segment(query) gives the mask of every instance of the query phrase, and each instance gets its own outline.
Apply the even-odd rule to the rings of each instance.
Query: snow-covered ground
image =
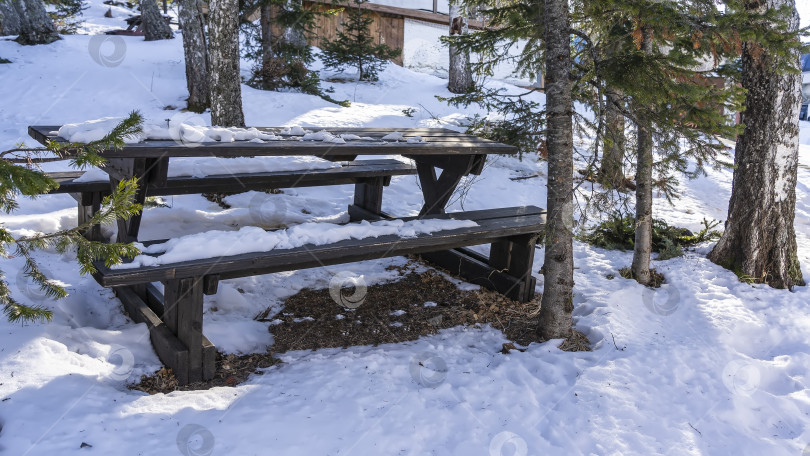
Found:
[[[669,283],[655,292],[617,276],[618,269],[630,264],[631,253],[601,250],[576,242],[575,324],[592,341],[593,352],[568,353],[557,350],[558,341],[530,345],[526,352],[499,353],[505,336],[493,327],[457,328],[407,343],[285,353],[282,363],[236,387],[148,396],[125,386],[160,367],[145,327],[128,321],[113,293],[78,273],[74,257],[41,251],[36,257],[48,273],[65,284],[71,295],[60,302],[47,301],[20,273],[20,258],[4,259],[0,266],[18,299],[54,309],[52,323],[20,325],[0,320],[0,452],[11,455],[93,454],[474,455],[699,455],[798,455],[810,453],[810,292],[804,287],[791,292],[740,283],[734,274],[705,260],[708,244],[680,258],[654,263]],[[76,35],[47,46],[22,47],[9,40],[0,40],[0,55],[13,61],[0,67],[0,145],[10,147],[27,138],[27,125],[56,125],[140,111],[150,119],[173,119],[186,96],[181,39],[145,43],[141,38]],[[259,91],[243,86],[244,109],[248,125],[407,127],[456,126],[468,114],[437,101],[433,95],[448,95],[444,80],[391,65],[376,84],[334,84],[336,99],[351,99],[347,109],[308,95]],[[343,222],[353,187],[287,189],[281,196],[249,193],[227,197],[227,210],[196,195],[166,197],[167,206],[145,210],[141,239],[169,238],[212,230],[233,230],[266,222],[268,207],[276,223]],[[236,353],[263,351],[273,343],[266,324],[251,319],[265,308],[278,312],[285,298],[306,287],[324,288],[349,270],[371,284],[395,277],[385,266],[405,263],[400,258],[225,281],[205,302],[205,333],[221,351]],[[530,155],[521,160],[504,156],[492,160],[464,198],[452,201],[451,210],[500,207],[503,203],[545,205],[545,163]],[[709,170],[707,177],[681,183],[681,197],[673,207],[658,198],[655,214],[679,225],[698,229],[701,219],[725,219],[731,183],[731,170]],[[0,219],[16,235],[76,226],[75,201],[67,194],[20,200],[20,209]],[[795,229],[806,281],[810,278],[810,123],[803,123]],[[417,213],[422,203],[415,176],[395,177],[385,195],[385,211],[406,215]],[[86,13],[89,32],[122,25],[122,12],[113,8],[116,19],[101,18],[106,6],[93,5]],[[513,181],[508,178],[538,173],[542,177]],[[538,251],[534,271],[542,267],[542,251]]]

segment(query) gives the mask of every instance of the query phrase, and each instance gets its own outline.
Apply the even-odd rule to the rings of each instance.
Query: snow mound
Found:
[[[142,142],[148,139],[155,140],[174,140],[184,144],[193,143],[218,142],[251,141],[255,140],[268,141],[282,140],[282,138],[271,133],[266,133],[254,128],[221,127],[215,126],[194,125],[183,120],[169,119],[166,126],[162,126],[152,121],[144,122],[141,133],[125,136],[124,141],[129,144]],[[71,142],[82,143],[87,143],[100,140],[110,133],[125,118],[121,117],[104,117],[104,118],[76,123],[65,124],[55,134]]]

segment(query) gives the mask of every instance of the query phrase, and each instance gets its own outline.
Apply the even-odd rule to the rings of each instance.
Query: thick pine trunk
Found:
[[[184,49],[187,86],[189,92],[188,107],[190,111],[201,113],[209,107],[208,62],[208,52],[205,38],[204,21],[202,11],[202,4],[200,0],[180,0],[179,20],[182,31]]]
[[[603,154],[598,175],[598,180],[603,186],[615,189],[624,189],[623,159],[626,145],[625,130],[625,118],[619,107],[623,102],[621,94],[618,90],[608,89],[606,93],[605,118],[605,130],[603,142]]]
[[[19,35],[21,31],[21,19],[17,11],[11,3],[5,0],[0,0],[0,36],[15,35]]]
[[[469,53],[461,51],[451,44],[449,47],[449,73],[448,90],[453,93],[465,93],[471,90],[474,86],[470,65]],[[451,3],[450,8],[450,35],[464,35],[468,33],[468,19],[459,12],[459,8],[455,3]]]
[[[742,134],[737,138],[734,175],[725,232],[709,255],[710,260],[743,275],[777,288],[789,288],[804,284],[798,259],[794,227],[798,156],[799,115],[801,78],[800,74],[781,74],[775,68],[773,57],[755,43],[744,43],[742,57],[742,86],[748,91],[742,121],[746,127]],[[774,9],[787,5],[792,8],[791,29],[796,30],[799,22],[793,0],[769,0],[762,5]],[[795,67],[799,66],[798,53],[793,53],[792,60]]]
[[[636,210],[634,252],[631,269],[634,278],[643,285],[649,285],[651,281],[650,265],[652,246],[652,182],[653,148],[652,125],[646,117],[643,108],[635,110],[638,119],[637,132],[637,160],[636,183]],[[643,30],[642,48],[647,55],[652,54],[652,40],[651,31]]]
[[[142,21],[146,41],[151,41],[167,39],[172,39],[174,36],[170,26],[163,17],[155,0],[141,0],[140,4]]]
[[[548,213],[545,239],[544,284],[540,315],[540,335],[544,338],[567,338],[572,332],[573,249],[572,244],[573,210],[573,128],[572,119],[573,113],[568,0],[545,0],[546,84],[547,137],[548,159],[547,207]]]
[[[244,127],[241,93],[241,80],[239,68],[240,61],[238,35],[238,2],[234,0],[210,0],[209,25],[209,48],[211,108],[212,125],[234,127]]]
[[[15,9],[20,20],[20,28],[17,40],[20,44],[26,45],[47,44],[60,39],[57,31],[51,19],[48,15],[42,0],[12,0],[12,5]]]

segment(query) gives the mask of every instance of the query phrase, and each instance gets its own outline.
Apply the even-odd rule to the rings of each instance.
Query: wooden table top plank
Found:
[[[345,144],[338,144],[315,141],[304,141],[294,139],[256,143],[245,141],[225,143],[215,142],[186,144],[169,140],[148,140],[140,143],[130,144],[119,150],[103,152],[105,158],[158,158],[167,156],[176,157],[197,157],[214,156],[221,157],[306,155],[324,157],[356,155],[450,155],[517,154],[516,147],[444,129],[397,129],[403,136],[424,136],[418,133],[433,131],[437,134],[447,135],[440,140],[433,140],[429,137],[422,143],[394,142],[387,142],[383,145],[376,141],[349,141]],[[46,144],[48,140],[65,141],[51,133],[58,130],[59,126],[31,126],[28,133],[40,143]],[[380,135],[382,131],[390,133],[396,129],[360,129],[354,128],[345,131],[351,131],[360,136],[373,134]],[[332,133],[338,130],[325,128]]]

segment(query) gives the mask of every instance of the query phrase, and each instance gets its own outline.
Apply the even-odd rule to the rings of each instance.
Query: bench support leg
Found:
[[[382,203],[383,189],[390,181],[390,177],[378,177],[376,178],[370,178],[355,184],[355,190],[353,206],[361,208],[374,214],[380,214],[382,210]],[[350,221],[357,221],[364,219],[358,212],[363,211],[353,211],[351,206],[349,209]]]
[[[78,225],[86,224],[96,213],[100,211],[101,206],[102,194],[98,192],[90,192],[86,193],[81,193],[78,205]],[[83,232],[84,237],[91,241],[102,241],[101,229],[101,225],[92,225],[85,229]]]
[[[524,235],[497,241],[491,245],[489,258],[466,248],[458,248],[443,251],[420,253],[422,259],[436,266],[446,269],[451,273],[469,282],[498,292],[513,300],[520,302],[527,302],[533,299],[536,284],[536,280],[532,275],[532,268],[536,239],[535,235]]]
[[[179,366],[175,372],[180,383],[191,383],[213,378],[215,367],[215,350],[212,344],[205,339],[202,333],[203,315],[203,291],[204,279],[200,277],[164,281],[164,297],[163,320],[169,329],[185,346],[188,351],[188,366]]]
[[[507,290],[501,291],[509,298],[517,301],[524,302],[531,300],[534,296],[535,280],[532,274],[532,269],[537,235],[529,234],[502,239],[491,244],[489,264],[495,269],[510,275],[519,281],[520,285]]]

